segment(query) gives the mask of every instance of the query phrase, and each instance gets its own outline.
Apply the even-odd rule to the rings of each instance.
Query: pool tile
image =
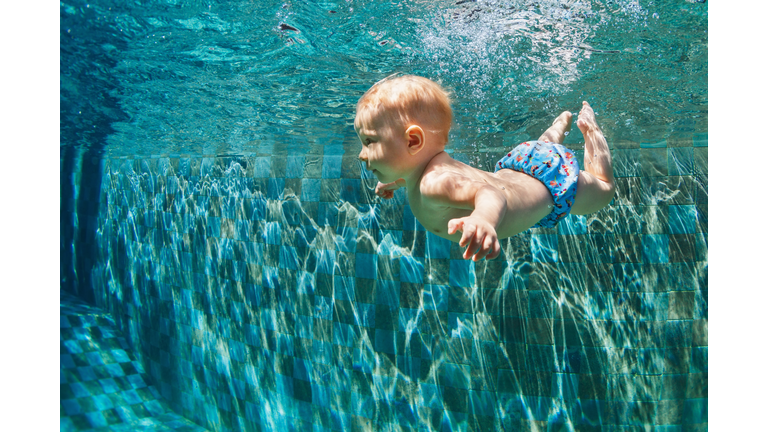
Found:
[[[639,148],[635,149],[612,149],[612,163],[615,177],[639,177],[641,173],[640,159],[641,153]]]
[[[652,206],[645,206],[642,213],[643,221],[643,234],[669,234],[669,206],[663,205],[654,205]]]
[[[693,147],[679,147],[677,148],[668,148],[668,171],[670,176],[693,175]]]
[[[85,417],[90,425],[94,428],[106,427],[115,422],[110,422],[103,412],[99,411],[94,412],[86,413]],[[112,416],[109,416],[110,421]]]
[[[705,346],[701,347],[696,347],[692,348],[692,356],[690,368],[690,373],[701,373],[705,374],[708,373],[708,347]]]
[[[690,399],[685,401],[683,412],[683,424],[697,424],[706,423],[708,420],[708,401],[705,397],[700,399]]]
[[[613,201],[613,205],[616,206],[620,205],[622,206],[641,205],[642,189],[640,179],[636,177],[616,177],[615,181],[616,187],[616,192]]]
[[[547,263],[552,263],[557,262],[558,254],[558,236],[546,234],[531,235],[531,253],[534,262]]]
[[[696,133],[697,134],[693,134],[693,143],[694,147],[707,147],[708,145],[708,134],[704,134]]]
[[[642,235],[643,255],[643,261],[647,263],[665,263],[669,262],[669,235],[664,235],[655,234],[653,235]]]
[[[451,286],[462,287],[469,287],[471,284],[470,280],[474,279],[474,270],[475,266],[472,261],[460,260],[454,260],[450,260],[449,282]]]
[[[696,232],[697,218],[697,214],[696,207],[692,205],[673,205],[668,207],[669,211],[669,229],[671,234],[692,234]]]
[[[305,156],[288,156],[286,163],[285,176],[288,178],[296,178],[300,179],[304,177]]]
[[[639,176],[644,178],[655,177],[663,177],[668,175],[667,154],[667,148],[642,148],[639,152],[639,158],[637,162],[640,166],[640,171]]]
[[[164,382],[159,389],[170,398],[180,390],[190,397],[178,408],[192,418],[205,421],[207,409],[230,414],[238,403],[241,416],[227,414],[221,425],[262,420],[264,414],[244,380],[243,361],[270,359],[253,379],[264,379],[267,393],[283,403],[287,418],[298,419],[300,410],[318,414],[317,429],[352,424],[354,416],[335,414],[333,403],[313,404],[284,398],[297,388],[291,375],[290,391],[272,357],[290,355],[323,367],[344,363],[343,352],[349,351],[348,370],[353,370],[353,351],[361,352],[356,340],[371,340],[370,354],[380,347],[378,373],[391,373],[393,365],[410,365],[410,376],[424,386],[435,357],[464,367],[473,361],[460,349],[467,334],[478,341],[500,341],[508,348],[493,357],[511,369],[488,380],[471,364],[464,395],[436,380],[435,394],[449,396],[448,402],[420,408],[434,414],[436,428],[443,421],[463,421],[467,428],[500,424],[485,392],[488,387],[526,393],[526,407],[534,407],[525,424],[530,427],[561,427],[564,411],[589,423],[594,407],[604,430],[638,429],[648,419],[660,426],[676,426],[683,422],[658,423],[666,407],[648,398],[666,383],[636,362],[645,391],[618,392],[634,380],[607,380],[601,400],[582,396],[599,387],[607,363],[583,352],[582,347],[613,349],[627,343],[688,358],[689,370],[683,371],[684,362],[667,360],[671,372],[702,374],[701,347],[706,348],[707,296],[701,292],[707,281],[705,244],[706,222],[706,171],[701,171],[701,147],[679,146],[669,140],[668,147],[636,144],[616,147],[619,190],[613,205],[572,225],[567,219],[556,229],[535,229],[503,241],[505,261],[472,263],[462,260],[459,246],[427,233],[405,206],[405,195],[400,191],[399,200],[374,204],[352,155],[344,155],[344,145],[331,144],[325,156],[288,156],[262,158],[268,169],[257,179],[257,163],[249,159],[246,173],[254,172],[253,186],[235,183],[231,193],[219,187],[200,191],[209,199],[197,202],[207,218],[220,218],[217,236],[229,242],[245,242],[251,234],[258,249],[226,251],[227,243],[218,243],[222,256],[209,262],[209,275],[202,275],[197,298],[185,297],[184,308],[174,310],[174,319],[149,325],[160,330],[151,340],[147,368],[160,378],[176,363],[184,379],[195,376],[190,351],[158,350],[171,340],[183,347],[212,332],[188,327],[194,310],[220,308],[221,300],[199,298],[218,282],[244,307],[232,308],[239,321],[249,320],[248,310],[272,301],[280,317],[269,330],[261,324],[249,327],[251,334],[223,323],[216,331],[230,339],[232,374],[244,384],[242,391],[233,391],[232,402],[204,403],[201,396],[221,393],[223,379],[206,369],[193,390],[179,382]],[[185,246],[195,268],[194,221],[190,224],[189,247],[180,240],[165,240],[161,231],[179,229],[178,219],[165,209],[166,216],[148,218],[151,227],[159,220],[160,229],[139,225],[152,243],[130,247],[130,261],[142,258],[148,275],[162,283],[153,297],[172,303],[181,291],[172,281],[185,276],[182,270],[152,268],[152,246],[164,251],[161,262],[173,262]],[[299,207],[267,208],[267,200],[254,200],[244,218],[255,223],[257,213],[265,223],[244,228],[237,225],[241,212],[230,194],[247,186],[279,198],[284,189],[299,194],[301,208],[314,203],[317,211],[299,221]],[[384,427],[413,424],[413,413],[403,404],[375,402],[381,417],[371,424]],[[553,405],[555,394],[597,401],[591,406]],[[139,375],[121,368],[126,378],[113,378],[117,387],[148,384]],[[404,355],[408,325],[415,326],[411,341],[422,358]],[[323,321],[343,326],[356,337],[342,337],[329,323],[325,332]],[[314,222],[318,225],[299,245],[297,234]],[[247,294],[244,285],[272,291],[260,297]],[[126,404],[131,396],[122,390],[107,397]],[[126,360],[122,355],[112,353],[101,359],[108,364]],[[182,183],[167,178],[157,181],[169,188],[182,188]],[[339,393],[332,385],[310,387],[311,391]],[[107,379],[113,369],[92,370],[97,379]],[[212,158],[205,169],[212,174],[218,166],[220,158]],[[576,348],[573,362],[561,358],[569,348]],[[398,394],[409,400],[407,387],[398,381]],[[458,336],[442,343],[439,336],[446,330]],[[313,321],[305,331],[302,318],[289,318],[296,313]],[[258,347],[245,343],[235,355],[235,341],[257,342]],[[125,315],[129,321],[142,312],[139,306]],[[264,347],[256,340],[264,330],[269,332]],[[356,205],[355,212],[340,206],[339,200]],[[658,351],[648,351],[645,359],[658,360]],[[468,162],[486,163],[487,156],[476,160],[468,153]],[[336,283],[346,297],[333,296]],[[151,410],[144,404],[141,412],[131,407],[136,416]],[[299,277],[300,271],[313,276],[311,282]],[[472,320],[487,320],[492,324],[479,326]],[[567,305],[580,305],[583,316]],[[521,399],[514,404],[523,418]],[[77,320],[86,329],[94,322]],[[314,356],[314,349],[332,354]],[[334,169],[333,156],[342,160]],[[644,174],[658,177],[623,177]],[[270,230],[272,237],[258,236]],[[294,170],[304,168],[303,177]]]
[[[61,401],[61,405],[63,409],[67,416],[72,416],[81,413],[82,409],[77,399],[66,399]]]
[[[643,148],[652,148],[656,149],[661,148],[667,148],[668,145],[666,140],[662,139],[661,141],[647,142],[641,142],[640,147]]]
[[[318,202],[320,197],[321,182],[320,179],[312,178],[302,178],[301,183],[301,193],[300,198],[302,202]]]
[[[697,260],[696,236],[692,234],[673,234],[668,236],[669,262],[677,263],[684,262],[692,262]]]
[[[322,174],[322,179],[331,179],[340,178],[341,172],[342,156],[338,155],[327,155],[323,157]]]

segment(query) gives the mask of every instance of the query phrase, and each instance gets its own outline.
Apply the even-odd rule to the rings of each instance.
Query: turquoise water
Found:
[[[106,102],[93,113],[108,120],[114,130],[107,138],[108,150],[116,155],[185,154],[215,154],[256,151],[263,136],[285,139],[284,149],[325,145],[316,141],[316,135],[332,131],[347,136],[356,100],[372,83],[394,72],[416,73],[440,80],[456,94],[454,147],[461,149],[491,133],[512,133],[517,141],[536,135],[563,109],[578,110],[581,100],[588,99],[596,107],[603,127],[617,139],[654,142],[675,135],[707,132],[707,4],[670,1],[639,3],[633,1],[585,2],[449,2],[262,2],[151,2],[127,7],[121,2],[61,3],[62,59],[62,115],[67,126],[96,120],[87,116],[89,90]],[[85,88],[74,88],[66,78],[91,77]],[[280,30],[281,23],[297,30]]]
[[[109,313],[164,403],[177,414],[210,430],[707,430],[708,377],[707,4],[690,2],[480,2],[133,2],[61,2],[61,287]],[[504,241],[502,259],[474,264],[461,260],[459,247],[427,233],[413,217],[402,190],[386,203],[374,198],[375,179],[356,160],[359,144],[352,128],[356,99],[375,81],[395,72],[420,74],[440,81],[455,94],[450,150],[455,158],[487,170],[508,148],[540,134],[564,108],[575,112],[583,99],[591,102],[612,149],[618,192],[611,206],[589,217],[570,217],[556,229],[533,229]],[[110,415],[62,390],[62,431],[103,427],[86,419],[109,417],[111,430],[163,422],[138,418],[156,411],[110,407]],[[576,127],[565,141],[582,158],[582,137]],[[86,414],[72,407],[94,407]]]

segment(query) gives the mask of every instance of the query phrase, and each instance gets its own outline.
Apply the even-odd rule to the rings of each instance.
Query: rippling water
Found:
[[[538,134],[562,109],[578,110],[581,99],[590,99],[610,140],[658,141],[677,133],[707,132],[707,3],[612,1],[499,1],[304,2],[244,1],[213,2],[147,1],[142,3],[61,1],[61,86],[62,146],[106,145],[110,154],[214,154],[256,152],[263,137],[275,138],[285,148],[327,145],[331,133],[354,144],[351,124],[356,100],[372,83],[394,72],[414,73],[440,80],[455,94],[454,146],[462,148],[487,133],[507,132],[522,140]]]
[[[275,429],[300,420],[328,426],[332,410],[357,413],[382,424],[431,424],[436,431],[462,423],[462,412],[489,417],[505,430],[517,430],[521,417],[546,424],[609,425],[618,416],[632,424],[703,424],[706,428],[707,236],[707,145],[695,147],[691,135],[707,133],[707,3],[681,1],[460,1],[214,2],[152,1],[148,2],[61,1],[62,252],[62,281],[91,288],[91,296],[120,319],[178,411],[213,430],[243,419]],[[619,186],[613,205],[590,217],[568,218],[557,231],[527,232],[504,241],[505,259],[474,264],[460,260],[459,246],[419,230],[401,192],[385,204],[373,197],[373,178],[353,162],[359,144],[351,126],[356,100],[371,84],[393,73],[415,73],[441,81],[455,95],[452,148],[476,167],[511,143],[537,137],[562,109],[579,110],[581,100],[589,99],[610,142],[635,141],[614,149],[614,168]],[[610,411],[600,412],[602,401],[652,401]],[[681,401],[676,419],[663,396]],[[686,138],[685,146],[661,148],[679,136]],[[577,128],[565,140],[569,146],[582,140]],[[206,408],[185,404],[190,393]],[[304,412],[308,404],[331,408]]]

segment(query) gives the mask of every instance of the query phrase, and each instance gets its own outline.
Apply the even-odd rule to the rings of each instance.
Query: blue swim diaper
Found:
[[[535,140],[522,143],[506,155],[497,163],[495,171],[502,169],[510,169],[530,175],[541,181],[551,192],[554,202],[553,211],[538,222],[534,227],[553,227],[569,214],[577,191],[578,177],[580,170],[574,152],[559,144]]]

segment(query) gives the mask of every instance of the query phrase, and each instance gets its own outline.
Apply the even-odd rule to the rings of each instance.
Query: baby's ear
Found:
[[[423,130],[420,126],[416,125],[410,125],[406,130],[406,136],[407,140],[408,150],[411,155],[415,155],[424,147],[425,141],[425,134]]]

